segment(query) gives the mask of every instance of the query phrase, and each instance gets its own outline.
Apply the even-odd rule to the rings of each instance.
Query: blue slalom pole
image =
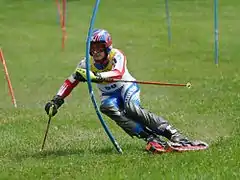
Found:
[[[218,0],[214,0],[214,48],[215,60],[215,64],[218,65],[219,61],[219,37],[218,22]]]
[[[170,46],[172,40],[171,25],[171,21],[170,17],[169,8],[168,0],[165,0],[165,8],[166,16],[168,31],[168,42]]]
[[[92,88],[90,74],[90,63],[89,58],[90,44],[90,40],[92,33],[94,24],[100,1],[101,0],[96,0],[96,1],[91,19],[89,28],[87,37],[86,48],[86,71],[88,88],[91,99],[98,117],[103,127],[109,138],[117,150],[118,152],[122,154],[123,152],[121,148],[111,133],[102,116],[98,107],[93,90]]]

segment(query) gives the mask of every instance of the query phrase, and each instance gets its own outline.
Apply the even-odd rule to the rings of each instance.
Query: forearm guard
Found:
[[[62,106],[63,103],[64,105],[64,100],[61,96],[57,95],[55,95],[51,101],[57,106],[57,109]]]

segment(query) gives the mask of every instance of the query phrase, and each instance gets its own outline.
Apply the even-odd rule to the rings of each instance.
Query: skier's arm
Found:
[[[80,82],[74,78],[74,74],[73,74],[68,78],[66,79],[60,88],[57,93],[57,96],[59,96],[59,98],[65,99],[72,91],[78,84]]]
[[[57,96],[61,97],[63,99],[67,97],[78,84],[80,82],[85,82],[86,80],[85,78],[81,77],[80,78],[78,73],[77,75],[75,71],[69,78],[65,80],[63,84],[60,88],[57,93]]]
[[[54,95],[53,99],[48,102],[45,106],[45,110],[48,115],[51,108],[53,109],[52,113],[53,117],[57,112],[57,109],[62,106],[63,103],[64,105],[64,100],[72,91],[78,84],[80,82],[79,77],[77,80],[76,76],[76,74],[75,72],[67,78],[62,85],[55,96]],[[83,60],[79,63],[78,67],[80,67],[84,68],[82,64],[84,63],[81,63],[85,60]]]
[[[77,76],[75,71],[74,73],[69,76],[64,82],[60,88],[57,93],[57,97],[58,96],[63,99],[67,97],[78,84],[80,81],[84,81],[86,79],[82,79],[78,77]],[[79,64],[78,63],[77,68],[85,68],[85,59],[84,59],[82,60],[81,60]]]

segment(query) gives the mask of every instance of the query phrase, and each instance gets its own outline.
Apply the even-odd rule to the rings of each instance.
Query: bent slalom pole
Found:
[[[112,143],[115,147],[117,151],[121,154],[123,153],[123,152],[117,141],[115,139],[108,127],[103,118],[101,114],[95,98],[95,97],[91,83],[90,70],[90,62],[89,58],[90,44],[90,40],[93,29],[94,24],[96,17],[97,11],[99,6],[100,0],[96,0],[92,15],[90,23],[87,37],[86,48],[86,79],[87,81],[89,94],[95,110],[98,117],[105,131]]]
[[[119,82],[130,83],[145,84],[155,85],[168,86],[179,86],[184,87],[191,88],[191,83],[189,82],[185,84],[171,83],[160,82],[148,81],[143,81],[137,80],[133,81],[129,80],[115,79],[104,79],[104,82],[110,82],[108,83],[115,82]]]

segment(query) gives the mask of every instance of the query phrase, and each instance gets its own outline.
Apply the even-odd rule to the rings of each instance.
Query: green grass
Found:
[[[208,151],[184,153],[172,153],[160,155],[149,154],[144,151],[145,143],[135,138],[133,139],[127,135],[109,119],[104,116],[109,127],[124,151],[123,155],[117,154],[113,146],[103,130],[94,110],[89,98],[86,84],[80,84],[73,92],[52,122],[44,153],[39,152],[48,119],[43,108],[46,102],[55,94],[62,83],[72,72],[78,62],[85,54],[85,42],[91,14],[94,1],[68,1],[67,29],[68,35],[65,51],[61,52],[61,30],[57,21],[57,9],[54,1],[13,1],[0,0],[0,45],[3,49],[18,105],[16,110],[12,105],[3,71],[0,71],[0,137],[0,179],[123,179],[240,179],[239,130],[239,105],[240,73],[239,34],[240,30],[239,19],[239,12],[240,4],[238,0],[219,1],[220,45],[220,62],[218,68],[214,63],[213,38],[213,3],[207,0],[191,1],[182,1],[176,0],[170,1],[173,37],[172,46],[168,46],[166,21],[164,11],[164,1],[154,0],[150,2],[142,0],[136,1],[122,0],[117,2],[109,0],[101,1],[95,27],[107,28],[112,35],[115,47],[122,49],[127,54],[129,71],[139,80],[163,81],[183,83],[190,81],[193,85],[192,89],[168,87],[142,86],[142,102],[145,107],[166,118],[179,129],[192,138],[204,140],[210,144]]]

